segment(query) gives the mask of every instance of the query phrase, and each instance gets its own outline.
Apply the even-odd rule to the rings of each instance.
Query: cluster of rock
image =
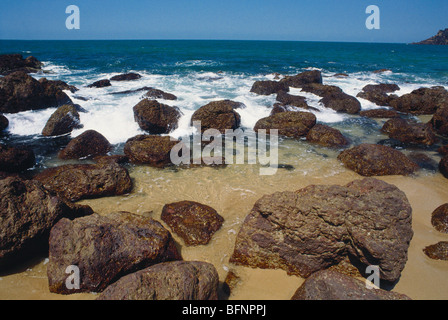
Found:
[[[434,228],[439,232],[444,234],[448,234],[448,203],[440,206],[432,213],[431,218],[431,223]],[[441,241],[435,244],[424,247],[423,252],[430,258],[436,260],[448,261],[448,241]]]

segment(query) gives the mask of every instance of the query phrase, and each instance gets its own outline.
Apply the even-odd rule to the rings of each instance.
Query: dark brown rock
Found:
[[[43,78],[38,81],[41,83],[49,82],[51,85],[56,87],[60,89],[61,90],[67,90],[71,92],[72,93],[79,91],[79,89],[72,85],[69,85],[65,82],[61,80],[53,80],[49,81],[45,78]]]
[[[21,54],[6,54],[4,55],[0,55],[0,75],[7,75],[17,71],[21,71],[27,73],[35,73],[41,70],[42,63],[32,56],[27,57],[25,60]]]
[[[215,101],[203,106],[194,112],[191,119],[192,125],[194,121],[201,121],[201,128],[202,132],[203,132],[209,129],[216,129],[223,133],[228,129],[235,130],[240,126],[241,118],[239,114],[234,110],[241,107],[241,103],[236,102],[228,100],[224,100],[220,101]]]
[[[195,261],[193,262],[175,261],[162,263],[155,265],[126,276],[111,285],[99,296],[97,300],[173,300],[178,301],[187,300],[191,301],[210,300],[218,300],[218,292],[219,280],[217,272],[214,266],[208,263]]]
[[[374,74],[378,74],[388,72],[392,72],[392,70],[385,68],[381,69],[380,69],[373,71]]]
[[[134,73],[130,72],[132,73],[128,73],[117,75],[118,76],[114,76],[109,80],[116,81],[126,81],[137,80],[141,78],[142,77],[140,74]]]
[[[357,96],[358,97],[363,98],[376,104],[380,106],[389,106],[391,101],[396,98],[399,98],[395,95],[389,96],[388,93],[394,92],[400,90],[399,86],[395,84],[386,84],[382,83],[375,85],[369,85],[365,86],[362,90]]]
[[[130,139],[125,143],[124,152],[131,162],[137,164],[147,164],[156,167],[164,167],[172,164],[170,157],[172,148],[180,142],[176,140],[171,141],[172,137],[167,136],[143,135],[139,135]]]
[[[445,88],[441,87],[434,87],[430,88],[420,88],[393,100],[390,103],[391,106],[398,111],[418,115],[429,114],[433,114],[440,108],[448,106],[448,92]]]
[[[4,115],[0,114],[0,132],[5,130],[7,129],[9,125],[9,121]]]
[[[99,133],[93,130],[89,130],[76,137],[72,139],[64,149],[59,152],[58,157],[62,159],[79,159],[89,157],[94,157],[100,155],[104,155],[108,153],[111,149],[111,145],[105,137]]]
[[[268,81],[256,81],[253,85],[250,91],[250,92],[255,93],[261,95],[269,95],[277,93],[281,91],[287,92],[289,91],[289,87],[285,84],[281,82],[277,81],[272,81],[266,80]]]
[[[411,174],[419,169],[418,165],[412,161],[399,151],[387,146],[371,144],[363,144],[344,151],[337,158],[349,169],[354,171],[363,176],[406,175]]]
[[[316,70],[311,70],[313,71],[307,71],[299,74],[295,76],[288,76],[282,79],[280,82],[290,87],[299,88],[303,87],[305,85],[312,83],[322,84],[322,75],[320,71]]]
[[[127,156],[123,155],[113,155],[109,156],[98,156],[92,159],[98,164],[116,164],[121,165],[125,164],[129,162],[129,158]]]
[[[300,108],[307,109],[309,108],[305,97],[299,96],[291,95],[283,91],[280,91],[277,95],[276,101],[280,102],[285,105],[288,105]]]
[[[73,129],[77,129],[81,127],[80,122],[80,117],[78,111],[74,105],[65,105],[60,107],[52,114],[50,118],[47,122],[42,132],[42,135],[47,136],[56,136],[70,133]]]
[[[425,247],[423,251],[430,258],[436,260],[442,260],[447,261],[448,259],[448,242],[444,241],[441,241],[436,244]]]
[[[326,270],[324,271],[318,271],[305,280],[301,287],[300,286],[291,299],[292,300],[412,300],[405,295],[380,289],[368,289],[365,282],[335,271]]]
[[[280,192],[265,196],[256,202],[251,212],[246,218],[236,240],[235,249],[230,262],[252,267],[282,269],[291,274],[308,277],[314,272],[328,268],[341,262],[348,254],[361,265],[379,265],[381,280],[394,282],[399,278],[407,260],[407,252],[412,235],[411,214],[412,210],[404,193],[394,186],[376,179],[368,178],[355,181],[345,186],[310,186],[295,192]]]
[[[395,118],[399,117],[399,116],[398,112],[394,110],[384,109],[374,109],[370,110],[365,110],[360,112],[360,116],[372,118],[379,118],[384,119],[391,118]]]
[[[253,131],[257,131],[261,129],[265,129],[269,133],[271,129],[278,129],[278,134],[284,136],[297,138],[301,137],[306,136],[309,131],[316,123],[316,117],[313,113],[307,112],[300,112],[289,111],[285,112],[277,113],[268,117],[260,119],[256,124]]]
[[[96,214],[72,220],[62,219],[52,228],[49,241],[49,262],[47,272],[50,292],[65,294],[69,294],[81,292],[101,292],[109,285],[123,276],[158,263],[181,259],[170,233],[158,222],[152,219],[125,212],[117,212],[104,216]],[[66,267],[76,265],[80,271],[80,288],[71,290],[66,287]]]
[[[26,260],[44,252],[48,245],[49,232],[56,222],[63,217],[72,218],[79,216],[94,213],[89,207],[83,206],[69,205],[53,193],[45,189],[40,182],[32,180],[26,180],[16,177],[9,177],[0,181],[0,270],[11,266],[19,260]]]
[[[175,100],[177,100],[177,97],[174,95],[170,93],[165,92],[161,90],[153,88],[148,88],[148,90],[145,94],[146,97],[153,99]]]
[[[158,102],[155,100],[144,99],[137,104],[133,109],[134,113],[134,117],[140,128],[146,131],[151,134],[166,134],[176,129],[178,124],[178,121],[181,115],[180,111],[176,107],[172,107]]]
[[[349,145],[349,140],[338,130],[322,124],[316,124],[308,133],[306,137],[307,141],[321,145],[327,147],[343,147]]]
[[[209,243],[214,233],[220,229],[224,220],[223,217],[218,214],[216,210],[208,206],[192,201],[182,201],[180,202],[168,204],[163,207],[161,218],[171,229],[176,234],[182,238],[187,246],[205,245]]]
[[[444,156],[448,155],[448,145],[444,146],[443,146],[438,149],[438,152]]]
[[[448,233],[448,203],[442,205],[435,210],[432,214],[431,222],[434,228],[438,231],[444,233]]]
[[[444,177],[448,179],[448,156],[444,156],[441,160],[439,164],[439,168],[440,172],[444,175]]]
[[[439,108],[434,115],[430,122],[430,124],[433,128],[439,135],[448,136],[448,104],[447,106]]]
[[[399,118],[394,118],[387,121],[382,128],[381,131],[387,134],[391,138],[395,139],[401,142],[408,144],[425,145],[430,146],[434,144],[437,140],[437,139],[430,125],[407,120]]]
[[[43,183],[46,188],[53,191],[71,201],[77,201],[83,199],[87,199],[126,194],[132,190],[132,181],[127,170],[116,164],[101,165],[87,164],[82,164],[78,165],[65,165],[58,167],[47,169],[36,176],[35,179]]]
[[[94,82],[86,87],[91,88],[102,88],[111,86],[111,84],[109,80],[105,79]]]
[[[33,167],[35,164],[35,157],[34,152],[30,149],[23,147],[8,147],[0,143],[0,171],[11,172],[20,172]]]
[[[432,171],[435,173],[438,169],[438,162],[433,159],[426,154],[421,152],[412,152],[408,154],[408,158],[417,164],[420,168]]]

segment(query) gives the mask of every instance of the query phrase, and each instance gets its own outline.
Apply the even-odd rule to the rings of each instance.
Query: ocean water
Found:
[[[421,46],[397,44],[247,41],[0,41],[0,53],[20,53],[26,56],[33,55],[43,62],[45,73],[32,74],[36,78],[60,79],[80,89],[77,93],[67,92],[71,99],[89,112],[80,114],[83,127],[70,135],[74,137],[89,129],[93,129],[103,134],[120,151],[127,139],[143,132],[134,120],[132,108],[142,99],[143,91],[125,95],[113,95],[114,92],[137,89],[145,86],[157,88],[176,95],[177,101],[159,101],[166,104],[178,107],[182,113],[178,128],[170,134],[175,137],[181,137],[191,134],[190,117],[196,109],[214,100],[229,99],[244,103],[246,108],[239,109],[244,129],[251,130],[258,119],[268,116],[275,101],[275,95],[261,96],[249,92],[253,82],[259,80],[274,79],[274,73],[293,75],[308,70],[317,69],[322,71],[324,84],[340,86],[346,93],[356,96],[366,84],[385,83],[397,83],[401,90],[395,94],[402,95],[418,88],[438,85],[448,87],[448,48],[441,46]],[[54,156],[67,138],[44,138],[40,134],[46,122],[55,109],[24,112],[6,115],[10,121],[9,135],[1,139],[32,145],[37,152],[39,161],[43,162]],[[376,142],[385,138],[378,132],[381,124],[374,120],[338,113],[321,105],[317,96],[292,88],[291,93],[306,96],[309,105],[321,110],[315,113],[319,122],[328,123],[339,129],[356,143],[362,141]],[[87,88],[88,84],[101,79],[108,79],[123,72],[137,72],[144,77],[135,81],[113,82],[110,88]],[[359,98],[363,109],[378,108],[375,104]],[[335,77],[334,73],[345,73],[349,77]],[[383,73],[372,73],[379,69],[391,69]]]

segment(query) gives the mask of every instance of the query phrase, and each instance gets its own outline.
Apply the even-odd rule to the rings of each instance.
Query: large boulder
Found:
[[[305,281],[297,290],[291,299],[292,300],[411,300],[408,296],[401,294],[380,289],[368,288],[367,287],[365,282],[347,275],[345,275],[336,271],[325,270],[323,271],[318,271],[305,280]]]
[[[354,171],[363,176],[374,176],[397,175],[407,175],[411,174],[419,169],[418,165],[412,161],[402,153],[399,151],[387,146],[372,144],[362,144],[344,151],[339,154],[338,159],[349,169]]]
[[[101,292],[109,285],[123,276],[158,263],[182,259],[170,234],[158,221],[126,212],[117,212],[104,216],[96,214],[72,220],[62,219],[52,228],[49,241],[49,261],[47,270],[50,292],[65,294],[84,292]],[[80,272],[80,284],[79,289],[71,289],[66,287],[66,268],[71,265],[78,267]]]
[[[88,130],[80,135],[72,139],[64,149],[59,152],[58,157],[62,159],[77,159],[89,157],[93,157],[107,154],[111,150],[111,146],[108,140],[104,136],[97,132],[93,130]]]
[[[439,168],[440,172],[444,175],[444,177],[448,179],[448,156],[444,156],[441,160],[439,164]]]
[[[235,130],[240,126],[241,121],[241,117],[234,109],[240,108],[242,104],[240,103],[229,100],[223,100],[219,101],[215,101],[203,106],[194,112],[191,119],[191,123],[197,121],[201,121],[201,128],[202,132],[203,132],[209,129],[216,129],[223,133],[228,129]]]
[[[307,112],[301,112],[287,111],[285,112],[277,113],[268,117],[260,119],[256,124],[254,128],[254,132],[263,129],[268,130],[268,134],[271,129],[278,129],[278,134],[284,136],[296,138],[306,136],[309,131],[316,123],[316,117],[313,113]]]
[[[448,103],[447,106],[439,108],[437,110],[430,122],[430,124],[433,128],[439,135],[448,136]]]
[[[33,167],[36,163],[34,151],[25,147],[8,147],[0,143],[0,171],[11,172],[20,172],[28,169]]]
[[[417,89],[408,94],[403,95],[398,98],[394,99],[389,104],[398,111],[418,115],[429,114],[433,114],[440,108],[448,106],[448,91],[443,87],[433,87],[431,88],[423,88]]]
[[[289,87],[300,88],[304,86],[305,85],[313,83],[322,84],[322,75],[320,71],[316,70],[310,70],[312,71],[307,71],[294,76],[288,76],[284,78],[280,81],[282,84],[286,84]]]
[[[17,177],[9,177],[0,181],[0,269],[9,267],[19,260],[25,260],[35,256],[43,252],[48,247],[48,239],[51,228],[63,217],[71,219],[80,216],[93,213],[89,206],[79,206],[68,204],[53,193],[44,188],[40,182],[33,180],[23,180]]]
[[[438,207],[432,214],[431,219],[431,223],[436,230],[443,233],[448,233],[448,203],[447,203]]]
[[[27,73],[35,73],[41,70],[42,63],[32,56],[28,56],[25,60],[21,54],[6,54],[4,55],[0,55],[0,75],[7,75],[17,71],[21,71]]]
[[[61,106],[65,104],[72,104],[71,99],[56,85],[51,82],[53,81],[38,81],[27,74],[23,72],[14,72],[0,79],[0,112],[7,113],[16,113],[29,110],[35,110]]]
[[[395,95],[391,95],[387,94],[400,90],[399,86],[395,84],[386,84],[382,83],[375,85],[366,85],[362,90],[357,96],[358,97],[365,99],[374,103],[380,106],[390,106],[390,102],[394,99],[399,97]]]
[[[0,114],[0,132],[1,132],[7,129],[9,125],[9,121],[4,115]]]
[[[58,108],[51,116],[47,122],[42,132],[42,136],[57,136],[70,133],[73,129],[77,129],[82,127],[80,124],[80,117],[76,107],[73,105],[65,105]]]
[[[218,300],[219,277],[214,266],[205,262],[196,262],[175,261],[162,263],[155,265],[123,277],[115,283],[111,285],[99,296],[97,300],[168,300],[172,301],[187,300],[191,301],[206,300]]]
[[[214,233],[220,229],[224,221],[223,217],[219,215],[215,209],[203,204],[191,201],[180,201],[182,202],[171,203],[164,206],[162,212],[161,218],[171,229],[171,230],[182,238],[187,246],[205,245],[209,243]]]
[[[284,91],[280,91],[277,95],[277,96],[276,100],[284,105],[288,105],[296,107],[305,109],[309,109],[310,108],[307,103],[305,97],[288,94],[288,93]]]
[[[172,164],[170,156],[172,148],[180,142],[168,136],[144,135],[139,135],[129,139],[126,143],[124,149],[125,154],[131,163],[140,164],[147,164],[156,167],[162,168]]]
[[[126,81],[137,80],[141,78],[142,77],[141,75],[136,73],[130,72],[131,73],[127,73],[114,76],[110,78],[110,80],[115,81]]]
[[[279,192],[265,196],[256,202],[252,210],[245,220],[238,234],[231,262],[247,266],[263,268],[284,269],[290,274],[308,277],[314,272],[328,268],[339,263],[348,256],[360,266],[379,265],[381,280],[394,282],[399,278],[407,260],[407,252],[413,233],[411,223],[412,210],[405,194],[394,186],[373,178],[355,181],[345,186],[309,186],[295,192]]]
[[[307,141],[327,147],[343,147],[349,145],[349,140],[338,130],[327,125],[320,124],[316,124],[308,133],[306,136]]]
[[[105,165],[86,164],[72,165],[65,165],[53,168],[47,169],[35,176],[35,179],[43,183],[46,188],[55,192],[67,199],[71,201],[77,201],[83,199],[97,198],[102,197],[120,195],[128,193],[132,190],[132,181],[126,168],[113,163]]]
[[[382,128],[381,131],[387,134],[391,138],[407,144],[425,145],[430,146],[434,144],[437,140],[437,139],[431,126],[427,124],[419,123],[415,121],[409,121],[404,119],[398,118],[394,118],[387,121]]]
[[[289,86],[284,83],[277,81],[273,81],[268,80],[264,81],[256,81],[253,85],[250,91],[250,92],[255,93],[261,95],[269,95],[277,93],[281,91],[288,92],[289,90]]]
[[[134,117],[140,128],[151,134],[166,134],[176,129],[181,114],[178,108],[159,103],[155,100],[144,99],[137,104],[133,109],[134,113]]]

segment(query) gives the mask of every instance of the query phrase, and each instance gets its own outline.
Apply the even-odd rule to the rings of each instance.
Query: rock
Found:
[[[412,161],[399,151],[387,146],[371,144],[362,144],[341,152],[338,158],[347,168],[354,171],[363,176],[405,175],[411,174],[419,169],[417,164]]]
[[[114,76],[109,80],[116,81],[126,81],[137,80],[141,78],[142,77],[140,74],[134,73],[130,72],[132,73],[128,73],[117,75],[118,76]]]
[[[43,252],[48,247],[48,239],[50,230],[58,220],[64,217],[70,218],[74,218],[78,216],[93,213],[90,207],[84,206],[69,205],[53,193],[45,189],[40,182],[32,180],[26,180],[16,177],[8,177],[0,181],[0,270],[11,267],[20,260],[27,260]]]
[[[78,165],[65,165],[45,170],[33,178],[43,183],[46,188],[53,191],[67,199],[74,202],[83,199],[87,199],[111,196],[122,195],[128,193],[132,190],[132,181],[127,170],[119,165],[115,164],[102,165],[88,164],[80,164]]]
[[[439,32],[434,36],[430,38],[417,43],[413,43],[413,44],[422,45],[448,45],[448,28],[444,30],[439,30]]]
[[[256,124],[253,131],[257,131],[261,129],[266,129],[268,134],[271,129],[278,129],[278,134],[284,136],[296,138],[306,136],[309,131],[316,123],[316,117],[313,113],[307,112],[300,112],[289,111],[285,112],[277,113],[268,117],[260,119]]]
[[[410,113],[416,115],[433,114],[440,108],[448,106],[448,91],[443,87],[433,87],[431,88],[421,88],[413,91],[398,98],[392,100],[390,104],[393,108],[400,112]]]
[[[113,155],[109,156],[98,156],[92,159],[98,164],[116,164],[121,165],[125,164],[129,162],[129,158],[127,156],[123,155]]]
[[[39,82],[24,72],[14,72],[4,77],[0,78],[0,112],[7,113],[16,113],[29,110],[36,110],[61,106],[65,104],[72,104],[72,102],[68,96],[60,89],[50,81],[43,81]]]
[[[113,92],[109,94],[116,95],[122,95],[136,93],[138,92],[151,90],[154,88],[144,86],[144,87],[139,88],[135,89],[122,91],[118,92]]]
[[[417,152],[412,152],[408,154],[408,158],[417,164],[420,168],[432,171],[436,173],[438,169],[438,163],[426,154]]]
[[[205,245],[209,243],[214,233],[220,229],[224,220],[223,217],[218,214],[216,210],[208,206],[192,201],[182,201],[180,202],[168,204],[163,207],[161,218],[171,229],[171,230],[182,238],[187,246]]]
[[[441,241],[436,244],[425,247],[423,251],[430,258],[436,260],[443,260],[447,261],[448,259],[448,242],[444,241]]]
[[[52,114],[50,118],[47,122],[42,132],[42,136],[57,136],[70,133],[74,129],[81,128],[80,121],[79,113],[74,105],[65,105],[60,107]]]
[[[440,172],[444,175],[444,177],[448,179],[448,156],[444,156],[441,160],[439,164],[439,168]]]
[[[448,145],[444,146],[443,146],[438,149],[438,152],[444,156],[448,155]]]
[[[321,145],[325,147],[343,147],[349,145],[349,140],[338,130],[322,124],[316,124],[308,133],[306,137],[307,141]]]
[[[166,134],[176,129],[178,125],[178,121],[181,115],[180,111],[177,107],[173,107],[160,103],[155,100],[145,99],[141,101],[133,108],[135,121],[139,124],[140,128],[151,134]]]
[[[270,116],[275,115],[273,114],[289,111],[287,107],[284,105],[280,103],[275,103],[271,111]]]
[[[395,95],[389,96],[388,93],[394,92],[400,90],[399,86],[395,84],[386,84],[382,83],[375,85],[369,85],[365,86],[362,90],[357,96],[358,97],[365,99],[374,103],[380,106],[390,106],[390,102],[394,99],[399,97]]]
[[[237,286],[240,282],[241,279],[240,278],[234,271],[230,270],[227,274],[223,284],[222,287],[223,292],[227,295],[227,297],[231,295],[231,293]]]
[[[448,233],[448,203],[446,203],[437,208],[432,214],[431,222],[434,228],[438,231],[444,233]]]
[[[448,136],[448,104],[447,106],[439,108],[437,110],[430,122],[429,124],[433,127],[437,134],[445,136]]]
[[[177,140],[171,140],[172,138],[168,136],[144,135],[139,135],[130,139],[125,143],[124,152],[129,159],[131,163],[140,164],[147,164],[156,167],[162,168],[172,164],[170,156],[172,148],[180,142]]]
[[[105,79],[94,82],[86,87],[91,88],[102,88],[111,86],[111,84],[109,80]]]
[[[210,300],[218,300],[218,292],[219,280],[217,272],[214,266],[210,263],[194,261],[195,262],[176,261],[162,263],[152,266],[121,278],[115,283],[111,285],[99,296],[97,300],[163,300],[178,301],[187,300],[191,301]]]
[[[349,77],[349,75],[345,73],[337,73],[333,75],[333,77],[344,78]]]
[[[316,70],[311,70],[313,71],[307,71],[299,74],[295,76],[288,76],[281,80],[280,82],[287,85],[287,86],[296,88],[300,88],[305,85],[312,83],[322,84],[322,75],[320,71]]]
[[[437,139],[430,125],[425,124],[407,120],[399,118],[394,118],[387,121],[384,125],[381,130],[382,132],[387,134],[390,138],[395,139],[406,144],[426,145],[429,146],[433,145],[437,140]]]
[[[283,104],[305,109],[309,109],[309,107],[306,101],[306,97],[291,95],[284,91],[280,91],[277,95],[276,101],[277,99],[277,101],[282,103]]]
[[[365,282],[335,271],[326,270],[324,271],[319,271],[307,278],[300,288],[296,291],[291,300],[412,300],[405,295],[380,289],[368,289]]]
[[[177,100],[177,97],[174,95],[170,93],[167,93],[161,90],[152,88],[148,88],[148,90],[145,95],[147,97],[153,99],[175,100]]]
[[[378,74],[388,72],[392,72],[392,70],[384,68],[382,69],[381,69],[373,71],[374,74]]]
[[[42,63],[32,56],[27,57],[25,60],[21,54],[6,54],[4,55],[0,55],[0,75],[7,75],[11,73],[19,71],[27,73],[35,73],[41,70]]]
[[[253,85],[250,91],[250,92],[255,93],[261,95],[269,95],[277,93],[281,91],[287,92],[289,91],[289,87],[285,84],[281,82],[277,81],[272,81],[266,80],[268,81],[256,81]]]
[[[343,93],[342,89],[336,86],[328,85],[324,85],[320,83],[310,83],[302,86],[302,91],[312,93],[321,97],[323,97],[329,95],[333,95],[341,93]]]
[[[34,166],[36,162],[34,153],[32,150],[25,147],[8,147],[0,143],[0,165],[1,171],[17,173],[18,172],[24,171]]]
[[[348,255],[359,265],[379,265],[381,280],[393,282],[399,278],[407,260],[407,252],[413,233],[411,223],[411,207],[404,193],[394,186],[373,178],[368,178],[363,180],[357,180],[345,186],[310,186],[295,192],[279,192],[265,196],[256,202],[251,212],[246,218],[237,237],[234,251],[230,261],[237,264],[254,267],[286,270],[290,274],[308,277],[314,272],[328,268],[339,263]]]
[[[69,294],[83,292],[101,292],[109,285],[126,275],[158,263],[181,259],[170,233],[158,222],[152,219],[125,212],[117,212],[104,216],[95,214],[73,220],[61,219],[51,230],[49,242],[49,260],[47,272],[50,292],[64,294]],[[80,271],[80,288],[71,290],[66,287],[66,267],[76,265]]]
[[[72,139],[64,149],[59,152],[58,157],[62,159],[79,159],[88,157],[92,157],[100,155],[104,155],[111,150],[111,146],[108,140],[104,136],[97,132],[93,130],[88,130],[80,135]]]
[[[79,91],[79,89],[72,85],[69,85],[65,82],[61,80],[52,80],[50,81],[45,78],[42,78],[38,80],[40,83],[45,85],[49,85],[61,90],[67,90],[71,92],[72,93],[76,93],[74,92]]]
[[[370,110],[365,110],[360,112],[360,116],[372,118],[379,118],[383,119],[392,118],[398,118],[399,116],[398,112],[394,111],[396,110],[382,109],[374,109]]]
[[[0,114],[0,132],[5,130],[7,129],[9,125],[9,121],[4,115]]]
[[[236,102],[228,100],[224,100],[220,101],[215,101],[203,106],[194,112],[191,119],[192,125],[194,121],[201,121],[201,128],[202,132],[203,132],[209,129],[216,129],[223,133],[228,129],[235,130],[240,126],[241,120],[241,116],[234,110],[241,107],[241,103]]]

